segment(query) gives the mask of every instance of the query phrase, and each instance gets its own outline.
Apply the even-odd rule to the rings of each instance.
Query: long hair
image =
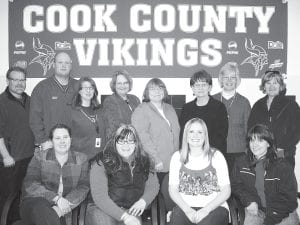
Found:
[[[145,87],[143,94],[143,102],[150,102],[149,93],[149,89],[152,87],[158,87],[163,89],[164,93],[164,97],[162,101],[167,103],[169,99],[169,97],[167,89],[165,84],[161,79],[157,78],[151,78],[153,79],[149,80]]]
[[[205,123],[202,119],[198,118],[193,118],[186,122],[183,133],[182,140],[182,146],[180,154],[180,159],[183,164],[185,164],[189,161],[189,157],[190,149],[187,139],[188,138],[188,134],[192,125],[193,124],[198,123],[201,125],[205,136],[204,141],[202,148],[209,160],[211,159],[215,151],[215,149],[211,148],[209,142],[208,132],[207,127]]]
[[[256,159],[250,148],[250,141],[256,140],[265,140],[269,145],[265,158],[266,158],[266,168],[270,162],[274,162],[277,158],[276,150],[276,146],[275,139],[273,134],[269,129],[268,127],[262,124],[255,124],[249,131],[247,135],[247,155],[249,160],[251,164],[255,164]]]
[[[275,70],[267,70],[262,77],[261,83],[259,87],[261,91],[265,94],[266,93],[265,89],[265,85],[266,83],[274,78],[278,83],[280,86],[279,96],[280,95],[285,95],[286,91],[286,83],[285,85],[284,80],[282,75],[279,71]]]
[[[117,150],[116,145],[118,141],[130,138],[135,141],[135,149],[133,155],[133,160],[136,166],[140,167],[145,171],[149,172],[150,168],[150,159],[147,153],[143,150],[142,145],[135,129],[132,125],[128,125],[122,124],[116,131],[114,135],[108,142],[105,147],[103,151],[96,156],[96,161],[99,165],[100,161],[103,163],[108,173],[113,173],[122,170],[122,166],[123,162],[122,157],[118,154]]]
[[[81,96],[79,92],[81,89],[82,91],[82,83],[87,82],[89,82],[94,89],[94,94],[91,100],[91,107],[92,109],[96,109],[100,107],[100,104],[98,100],[98,90],[95,82],[92,78],[88,77],[81,77],[78,82],[74,96],[72,104],[72,106],[76,108],[81,106],[82,100],[81,101]]]

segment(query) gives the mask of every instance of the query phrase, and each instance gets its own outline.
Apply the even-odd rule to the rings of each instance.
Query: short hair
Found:
[[[24,69],[20,67],[16,66],[13,66],[9,68],[6,74],[6,78],[9,79],[10,79],[10,76],[11,72],[20,72],[24,74],[26,79],[27,75],[27,71]]]
[[[203,69],[199,71],[194,73],[190,79],[190,87],[194,86],[195,83],[199,81],[205,82],[212,86],[212,79],[211,75],[205,70]]]
[[[92,78],[88,77],[81,77],[76,85],[76,91],[73,98],[73,107],[80,107],[82,102],[80,93],[79,92],[82,88],[82,83],[85,82],[89,82],[94,89],[94,94],[91,100],[91,105],[92,109],[95,109],[100,107],[100,104],[98,100],[98,90],[95,82]]]
[[[70,55],[66,52],[57,52],[54,57],[54,64],[56,61],[58,56],[62,54],[64,54],[68,56],[69,56],[70,60],[71,64],[72,63],[72,59]]]
[[[143,102],[150,102],[149,93],[149,88],[155,86],[156,86],[163,89],[164,91],[164,97],[161,101],[168,102],[169,98],[168,92],[165,84],[161,79],[157,78],[151,78],[153,79],[149,80],[145,87],[143,94]]]
[[[279,83],[280,87],[280,93],[285,93],[286,91],[286,83],[285,85],[284,80],[282,75],[279,71],[275,70],[267,70],[262,77],[261,83],[260,87],[259,87],[261,91],[265,94],[266,93],[265,88],[265,84],[272,79],[275,78],[278,83]]]
[[[255,139],[261,140],[265,140],[269,145],[267,152],[266,157],[269,161],[273,161],[277,159],[275,138],[273,134],[267,126],[263,124],[257,124],[250,128],[249,132],[248,130],[247,139],[247,154],[250,160],[250,162],[254,162],[256,160],[255,157],[250,148],[250,141],[254,140]]]
[[[131,77],[127,71],[125,70],[119,70],[121,71],[116,71],[112,76],[112,78],[110,82],[110,87],[113,93],[116,93],[116,84],[117,78],[119,75],[123,75],[127,80],[129,84],[129,93],[132,89],[133,81]]]
[[[184,129],[182,137],[182,147],[180,153],[180,159],[183,164],[186,164],[189,160],[189,158],[190,148],[188,143],[187,140],[188,133],[192,125],[192,124],[199,123],[202,127],[204,132],[205,138],[203,145],[203,149],[205,153],[208,157],[210,160],[213,155],[215,151],[210,146],[209,141],[208,130],[206,124],[203,119],[197,118],[193,118],[186,122]]]
[[[55,125],[50,129],[49,134],[49,139],[51,140],[53,139],[53,135],[55,131],[55,130],[60,129],[65,129],[67,130],[70,137],[71,137],[72,133],[71,132],[71,128],[68,126],[64,124],[57,124]]]
[[[237,79],[236,88],[240,85],[241,81],[240,72],[239,74],[238,64],[235,62],[227,62],[226,64],[221,67],[219,74],[219,83],[222,89],[223,86],[222,77],[224,77],[225,73],[228,72],[233,72],[235,75]]]

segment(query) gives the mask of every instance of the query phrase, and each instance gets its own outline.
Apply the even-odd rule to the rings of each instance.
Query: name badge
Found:
[[[100,148],[101,144],[101,138],[96,138],[95,145],[96,148]]]

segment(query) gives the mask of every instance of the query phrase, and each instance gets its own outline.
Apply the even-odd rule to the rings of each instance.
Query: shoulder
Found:
[[[248,99],[244,96],[238,93],[236,93],[236,96],[238,100],[239,101],[243,103],[249,104],[250,106],[250,103]]]
[[[171,159],[172,162],[180,162],[180,151],[175,151],[172,156]]]
[[[208,105],[215,107],[225,107],[225,105],[220,101],[216,99],[211,96],[210,95]]]
[[[266,101],[266,97],[267,96],[263,97],[258,100],[254,103],[253,108],[260,107],[264,105]]]
[[[139,98],[136,96],[132,94],[127,94],[128,99],[132,101],[140,102]]]
[[[87,158],[86,154],[80,152],[72,151],[71,151],[74,156],[76,159],[76,163],[78,164],[82,164],[86,162],[87,162]]]
[[[221,92],[217,93],[211,96],[215,99],[218,100],[222,99],[221,98]]]
[[[33,96],[40,93],[40,92],[45,90],[46,89],[50,88],[52,85],[52,81],[50,81],[54,78],[49,77],[47,78],[42,80],[35,86],[33,90],[32,95]]]
[[[189,109],[190,108],[194,108],[196,106],[195,101],[195,99],[191,101],[184,104],[183,107],[184,108]]]

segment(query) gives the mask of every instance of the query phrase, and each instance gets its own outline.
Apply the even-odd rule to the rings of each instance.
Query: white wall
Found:
[[[288,3],[288,59],[287,72],[288,76],[286,81],[289,95],[296,95],[296,99],[299,105],[300,103],[300,71],[299,67],[300,61],[300,31],[299,27],[300,15],[300,0],[290,0]],[[8,67],[8,0],[0,0],[0,13],[1,17],[0,24],[0,31],[3,33],[0,36],[0,93],[6,88],[5,74]],[[192,93],[189,87],[189,79],[171,79],[163,79],[166,83],[170,94],[187,94],[187,102],[193,98]],[[239,89],[240,93],[248,97],[252,105],[258,98],[260,98],[263,94],[258,90],[259,82],[261,80],[251,79],[244,79]],[[144,78],[136,78],[134,81],[134,86],[132,92],[138,96],[141,97],[145,84],[148,79]],[[97,78],[96,81],[101,95],[102,94],[110,94],[109,83],[109,79],[105,79]],[[296,171],[298,183],[300,187],[300,155],[299,151],[300,145],[299,143],[298,152],[296,156]],[[27,83],[27,93],[30,94],[33,88],[40,79],[30,79]],[[219,91],[219,87],[215,78],[212,93]]]

